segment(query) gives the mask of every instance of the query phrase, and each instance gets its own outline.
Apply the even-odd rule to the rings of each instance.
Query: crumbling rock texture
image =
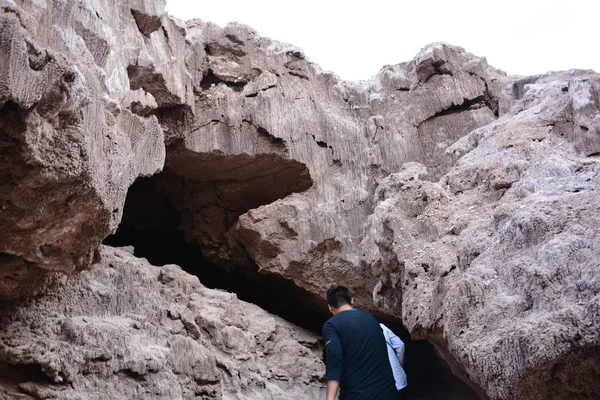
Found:
[[[594,131],[598,132],[597,88],[600,80],[597,74],[575,71],[540,77],[502,119],[470,133],[448,151],[467,152],[437,184],[403,176],[385,179],[379,189],[383,199],[375,214],[389,230],[386,245],[403,262],[403,322],[413,334],[428,337],[441,348],[447,348],[491,398],[595,398],[600,393],[598,351],[600,319],[599,275],[600,235],[597,229],[600,219],[597,188],[600,182],[600,165],[598,157],[588,157],[595,152],[598,136],[590,137],[577,121],[586,120],[585,126],[590,126],[590,117],[596,116]]]
[[[503,117],[470,133],[451,146],[447,151],[464,155],[443,178],[436,182],[424,180],[425,169],[412,164],[380,181],[375,196],[378,204],[371,219],[373,242],[401,264],[401,275],[397,280],[402,292],[402,320],[413,336],[427,338],[454,358],[458,375],[464,367],[471,378],[493,398],[594,398],[600,395],[598,350],[600,320],[599,235],[600,211],[597,188],[600,182],[600,161],[594,154],[598,136],[592,137],[576,121],[584,121],[598,131],[598,75],[587,72],[573,71],[539,77]],[[385,304],[391,296],[383,292],[381,301]]]
[[[119,223],[127,188],[138,176],[148,176],[162,170],[165,157],[163,132],[155,116],[141,117],[127,109],[124,87],[129,87],[125,67],[147,62],[148,52],[169,60],[164,52],[164,38],[157,38],[146,45],[135,25],[124,19],[105,13],[131,13],[124,2],[118,10],[112,3],[91,5],[73,2],[19,3],[3,1],[0,28],[2,59],[0,63],[0,194],[0,252],[17,268],[0,266],[0,296],[13,297],[37,290],[43,275],[55,272],[71,273],[89,266],[100,241]],[[109,35],[104,29],[110,20],[112,27]],[[183,72],[183,68],[171,69],[164,65],[165,70]]]
[[[154,267],[122,250],[104,246],[101,251],[102,262],[94,265],[90,270],[55,283],[51,294],[19,303],[3,305],[0,311],[0,372],[0,398],[39,399],[55,398],[66,399],[112,399],[116,398],[139,399],[155,398],[176,399],[312,399],[324,397],[322,350],[317,336],[266,312],[257,306],[238,300],[234,294],[205,288],[197,278],[184,272],[177,266]]]
[[[0,22],[0,114],[0,297],[11,299],[42,291],[57,303],[55,279],[86,268],[101,257],[97,247],[120,223],[127,191],[136,178],[161,173],[152,180],[153,190],[169,200],[170,210],[179,216],[173,229],[202,251],[207,259],[226,268],[257,268],[260,272],[280,276],[320,302],[325,288],[335,281],[352,286],[360,306],[380,316],[401,321],[414,338],[429,339],[456,373],[485,397],[496,399],[594,398],[600,395],[598,351],[600,343],[599,272],[600,76],[592,71],[572,71],[525,77],[509,77],[463,49],[440,43],[427,46],[410,62],[385,67],[368,82],[345,82],[308,61],[299,49],[262,37],[246,26],[231,24],[224,28],[197,20],[181,22],[164,15],[164,3],[150,0],[117,3],[95,0],[79,2],[4,0]],[[38,362],[41,368],[24,366],[14,374],[67,373],[75,383],[74,373]],[[156,220],[136,219],[141,225],[173,224],[173,220],[157,214]],[[0,355],[1,369],[14,362],[9,344]],[[20,314],[39,313],[32,305],[21,305]],[[161,375],[176,367],[165,363]]]

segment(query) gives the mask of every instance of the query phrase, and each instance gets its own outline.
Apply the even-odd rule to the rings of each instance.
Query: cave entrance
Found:
[[[299,289],[284,279],[249,271],[240,271],[236,269],[226,270],[207,260],[197,246],[185,242],[182,234],[174,232],[165,232],[146,230],[138,230],[129,228],[119,229],[115,235],[110,236],[105,240],[105,244],[115,247],[128,246],[134,246],[134,256],[146,258],[152,265],[161,266],[168,264],[176,264],[189,273],[198,277],[201,283],[208,288],[225,290],[236,294],[239,299],[256,305],[273,314],[277,315],[294,324],[315,333],[320,333],[322,325],[328,318],[324,313],[320,313],[308,307],[296,297],[296,293]]]
[[[310,297],[294,284],[280,277],[258,273],[257,266],[247,260],[242,261],[243,265],[235,266],[231,260],[225,260],[221,266],[207,259],[199,244],[182,232],[181,227],[190,226],[188,222],[181,220],[187,216],[178,210],[174,204],[181,203],[181,199],[176,198],[178,194],[165,190],[165,179],[172,181],[174,177],[172,171],[167,170],[150,178],[138,178],[130,188],[127,197],[120,226],[115,234],[106,238],[104,244],[115,247],[133,246],[135,256],[146,258],[152,265],[161,266],[168,264],[176,264],[189,273],[198,277],[202,284],[208,288],[225,290],[236,294],[240,300],[256,304],[265,310],[310,331],[320,333],[321,327],[328,317],[323,306],[321,310]],[[220,215],[219,221],[229,226],[226,214]],[[222,230],[223,226],[215,223],[216,230]]]
[[[411,400],[472,400],[487,399],[484,394],[479,395],[475,390],[453,373],[450,366],[437,351],[434,345],[427,340],[413,340],[400,321],[380,320],[400,337],[405,344],[405,360],[404,369],[408,377],[407,397]]]
[[[239,264],[231,260],[226,260],[218,265],[203,252],[203,248],[208,248],[211,255],[218,254],[223,235],[245,209],[229,202],[225,207],[226,197],[214,182],[202,183],[187,181],[168,167],[161,173],[149,178],[138,178],[129,189],[120,226],[115,234],[108,237],[104,243],[113,247],[134,246],[134,256],[146,258],[153,265],[177,264],[187,272],[197,276],[205,287],[236,293],[239,299],[256,304],[267,311],[310,331],[320,334],[322,325],[329,317],[325,303],[318,303],[312,296],[285,279],[276,276],[260,274],[256,266],[240,257]],[[383,321],[402,338],[406,346],[405,368],[409,381],[408,389],[411,400],[467,400],[479,398],[473,390],[452,373],[449,367],[436,353],[434,346],[427,341],[411,340],[407,332],[399,322]],[[198,204],[199,192],[205,203],[194,210],[190,210],[190,202]],[[241,195],[236,191],[238,197],[253,199],[252,195]],[[236,253],[236,249],[229,244],[229,251]],[[202,230],[199,224],[209,228]],[[215,203],[215,199],[220,199],[221,203]]]

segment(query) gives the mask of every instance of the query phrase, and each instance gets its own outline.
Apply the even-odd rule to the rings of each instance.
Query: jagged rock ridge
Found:
[[[245,26],[233,24],[223,28],[197,20],[184,23],[165,16],[162,2],[134,1],[111,5],[104,1],[31,3],[11,0],[2,4],[0,80],[0,228],[0,295],[9,299],[51,290],[45,280],[59,273],[72,274],[101,259],[98,246],[120,223],[127,190],[136,178],[161,172],[154,182],[159,193],[170,198],[182,221],[176,228],[210,260],[223,266],[280,275],[317,300],[332,281],[353,285],[360,304],[379,315],[400,319],[414,337],[431,340],[461,378],[492,399],[589,398],[598,395],[599,297],[598,183],[600,142],[600,77],[591,71],[574,71],[530,77],[509,77],[460,48],[442,44],[428,46],[409,62],[383,68],[371,81],[347,83],[311,64],[298,49],[261,37]],[[2,340],[1,362],[28,364],[22,356],[5,357],[13,346]]]

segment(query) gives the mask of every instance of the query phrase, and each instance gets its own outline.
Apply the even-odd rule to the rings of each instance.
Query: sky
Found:
[[[512,75],[527,75],[575,68],[600,70],[600,51],[599,46],[600,0],[449,0],[396,1],[386,0],[307,0],[289,1],[257,0],[167,0],[167,12],[180,19],[198,18],[224,26],[232,20],[249,25],[261,35],[302,48],[309,59],[346,80],[358,80],[369,79],[385,65],[409,61],[427,44],[440,41],[459,46],[476,55],[487,58],[489,64]]]

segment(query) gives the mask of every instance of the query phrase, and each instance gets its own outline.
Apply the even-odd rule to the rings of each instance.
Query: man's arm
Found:
[[[326,400],[335,400],[339,387],[339,382],[337,381],[328,381],[327,384]]]
[[[335,400],[341,381],[343,369],[343,357],[340,339],[337,331],[332,323],[326,322],[323,327],[322,331],[325,344],[326,356],[326,369],[327,391],[327,400]]]

